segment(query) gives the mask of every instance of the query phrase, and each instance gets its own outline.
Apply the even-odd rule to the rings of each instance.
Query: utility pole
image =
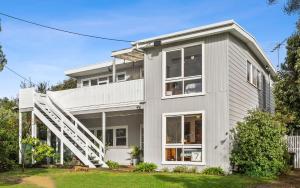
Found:
[[[271,51],[272,53],[276,51],[277,51],[277,69],[279,69],[280,61],[280,50],[282,46],[283,46],[287,39],[285,39],[280,43],[276,44],[276,45]]]

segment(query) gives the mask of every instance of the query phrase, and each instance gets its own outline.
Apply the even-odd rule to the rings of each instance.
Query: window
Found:
[[[82,83],[82,87],[93,86],[100,85],[104,85],[110,83],[114,82],[113,81],[113,79],[112,75],[106,75],[104,76],[96,77],[88,79],[83,80]],[[116,81],[126,81],[127,77],[126,78],[126,74],[127,73],[124,72],[116,74]]]
[[[204,91],[203,86],[203,43],[199,43],[195,45],[184,46],[163,51],[163,64],[164,68],[163,77],[163,97],[182,96],[186,96],[198,94],[203,94]]]
[[[91,79],[91,86],[98,85],[98,80],[96,79]]]
[[[113,136],[113,129],[107,129],[106,132],[105,137],[105,141],[107,146],[114,146],[114,144],[113,139],[114,141]]]
[[[163,159],[163,163],[168,164],[204,164],[204,139],[203,137],[204,133],[203,116],[204,112],[191,112],[189,113],[180,113],[164,114],[163,117]]]
[[[106,133],[105,138],[106,146],[113,147],[127,146],[128,144],[128,134],[127,129],[128,131],[128,126],[112,126],[114,127],[109,127],[106,129]],[[102,129],[90,129],[90,130],[98,139],[102,140]]]
[[[247,81],[250,82],[251,82],[251,67],[252,67],[250,62],[247,61]]]
[[[140,126],[140,147],[143,151],[144,147],[144,127],[142,123]]]
[[[127,145],[126,141],[127,143],[126,132],[126,128],[118,128],[120,129],[116,129],[116,146],[125,146]]]
[[[123,81],[125,81],[126,77],[126,75],[124,74],[118,74],[117,76],[117,80],[118,82]]]
[[[86,80],[82,82],[82,86],[85,87],[89,86],[89,80]]]
[[[261,73],[258,69],[257,71],[257,88],[261,90],[262,89],[261,86],[262,77],[261,79]]]
[[[248,60],[247,62],[247,81],[259,89],[260,89],[261,75],[260,71],[251,63]]]
[[[108,77],[102,77],[98,79],[98,85],[104,85],[108,83]]]

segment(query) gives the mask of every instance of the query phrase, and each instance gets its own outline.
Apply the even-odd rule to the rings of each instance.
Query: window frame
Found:
[[[205,45],[204,41],[200,41],[198,42],[192,43],[163,49],[162,52],[162,99],[176,98],[194,96],[198,96],[205,95]],[[196,46],[199,46],[197,45],[201,45],[202,53],[202,71],[201,75],[184,77],[184,48]],[[166,53],[174,51],[178,51],[179,49],[181,53],[181,76],[177,77],[167,78],[166,75]],[[201,79],[202,81],[202,91],[197,93],[185,94],[184,91],[185,87],[184,86],[184,82],[190,80],[195,80],[197,79]],[[165,93],[166,85],[166,83],[170,83],[171,82],[182,82],[182,94],[176,95],[167,96]]]
[[[161,164],[178,165],[206,165],[205,144],[205,111],[203,110],[201,111],[192,111],[184,112],[164,113],[162,115],[162,160]],[[193,115],[195,114],[201,114],[202,116],[202,144],[187,144],[185,145],[183,141],[184,139],[184,115]],[[202,152],[202,160],[201,162],[181,161],[166,161],[165,158],[165,149],[168,148],[201,148]],[[181,125],[182,133],[181,131],[182,137],[182,143],[180,144],[166,144],[166,121],[167,117],[171,117],[173,116],[181,116]]]
[[[113,148],[111,149],[118,148],[128,148],[128,125],[121,125],[119,126],[114,126],[106,127],[105,131],[106,130],[113,130],[113,145],[111,146],[105,146],[108,148]],[[126,145],[122,145],[118,146],[116,144],[116,129],[126,129]],[[97,131],[100,130],[101,130],[102,133],[102,128],[88,128],[91,132],[91,130],[94,131],[94,134],[98,139],[97,135]],[[102,140],[101,141],[102,143]]]
[[[246,77],[247,82],[257,89],[259,90],[263,89],[261,87],[262,82],[261,84],[262,76],[263,72],[257,67],[259,66],[254,65],[251,61],[247,60],[246,65]],[[248,77],[248,62],[250,65],[250,81],[247,79]],[[254,77],[254,73],[253,70],[257,71],[256,72],[256,83],[253,82],[254,80],[253,81]]]
[[[93,85],[94,86],[105,85],[110,83],[109,81],[109,77],[113,75],[111,74],[108,74],[104,75],[98,76],[86,78],[81,80],[81,85],[79,86],[84,87],[89,87],[93,86],[91,85],[91,80],[96,79],[97,79],[98,84],[97,85]],[[120,72],[116,73],[116,82],[122,82],[127,81],[128,76],[127,76],[126,72]],[[118,75],[122,75],[123,74],[125,75],[124,79],[125,78],[124,80],[118,80]],[[90,83],[86,86],[83,86],[83,82],[85,81],[87,81]],[[99,81],[100,78],[107,78],[107,81]],[[99,84],[100,83],[106,83],[104,84]]]
[[[124,72],[116,74],[116,82],[123,82],[127,80],[126,72]],[[118,76],[120,75],[124,75],[124,80],[119,80]]]

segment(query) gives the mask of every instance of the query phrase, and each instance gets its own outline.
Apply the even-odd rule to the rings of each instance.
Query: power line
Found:
[[[5,64],[4,68],[8,69],[8,70],[16,75],[26,81],[35,85],[38,85],[36,84],[29,79],[28,79],[24,76],[22,75],[10,68],[6,65]]]
[[[23,22],[37,26],[53,30],[70,34],[75,35],[86,37],[99,39],[106,40],[114,41],[119,42],[124,42],[129,43],[134,41],[120,39],[104,37],[98,36],[87,34],[80,33],[72,31],[70,31],[58,28],[45,25],[41,24],[31,21],[20,18],[3,13],[0,12],[0,15]]]

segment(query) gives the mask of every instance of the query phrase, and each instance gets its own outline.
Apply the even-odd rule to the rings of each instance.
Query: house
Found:
[[[112,52],[113,61],[65,71],[66,75],[77,80],[77,88],[43,94],[35,93],[33,88],[29,88],[20,90],[20,141],[22,134],[22,113],[27,112],[32,112],[32,136],[37,137],[36,119],[42,121],[47,127],[47,143],[55,147],[60,154],[60,163],[64,162],[65,150],[69,150],[83,163],[91,167],[106,166],[105,161],[110,160],[116,161],[122,164],[130,164],[130,146],[140,146],[143,150],[143,161],[156,163],[160,168],[165,167],[173,168],[178,165],[195,166],[200,169],[213,166],[219,166],[228,171],[230,167],[230,130],[247,115],[248,110],[259,108],[270,112],[274,112],[274,102],[271,90],[276,71],[255,39],[233,20],[222,22],[155,37],[133,42],[129,48]]]

